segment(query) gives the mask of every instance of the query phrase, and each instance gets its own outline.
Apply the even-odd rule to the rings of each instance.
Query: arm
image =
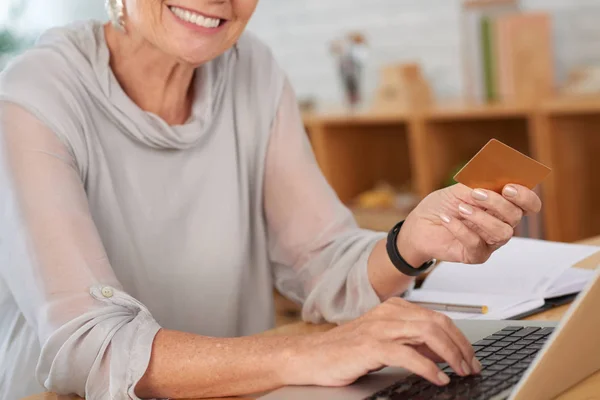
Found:
[[[37,332],[42,348],[37,373],[38,378],[48,390],[64,394],[75,393],[90,400],[111,399],[221,396],[248,393],[248,389],[267,390],[283,384],[278,374],[284,364],[291,339],[275,338],[216,339],[160,329],[146,308],[123,291],[113,272],[89,212],[86,196],[73,156],[56,135],[29,112],[12,103],[0,102],[0,179],[3,189],[0,197],[2,249],[10,262],[0,264],[0,276],[7,284],[28,322]],[[113,297],[104,297],[102,289],[108,287],[113,289]]]
[[[269,243],[271,258],[274,263],[277,287],[287,296],[303,304],[303,318],[315,322],[323,320],[338,322],[349,320],[365,312],[381,302],[408,289],[413,282],[412,278],[398,272],[389,260],[385,249],[384,234],[359,229],[351,213],[339,200],[323,176],[314,158],[303,124],[291,86],[286,82],[273,128],[267,153],[265,179],[265,211],[269,229]]]

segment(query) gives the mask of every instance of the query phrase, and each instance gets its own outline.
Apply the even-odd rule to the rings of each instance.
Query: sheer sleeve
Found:
[[[36,330],[42,348],[36,375],[41,384],[49,390],[63,394],[75,393],[88,399],[137,399],[133,388],[146,371],[155,334],[160,328],[145,307],[123,291],[112,270],[88,209],[86,194],[74,159],[68,147],[31,110],[3,100],[0,104],[0,181],[1,185],[0,206],[2,221],[0,228],[4,259],[0,266],[0,276],[6,283],[29,324]]]
[[[276,287],[286,296],[304,305],[302,315],[305,320],[317,323],[325,320],[338,323],[352,319],[379,304],[380,300],[371,285],[367,273],[367,262],[376,243],[384,238],[385,234],[359,229],[351,213],[340,201],[322,174],[314,158],[308,138],[304,130],[296,99],[290,84],[286,81],[278,112],[274,122],[266,158],[265,187],[265,212],[268,224],[270,258],[274,266]]]

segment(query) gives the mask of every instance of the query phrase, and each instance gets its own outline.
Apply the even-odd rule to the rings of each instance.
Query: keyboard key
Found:
[[[531,349],[540,350],[542,349],[544,345],[539,343],[535,343],[530,345],[526,348]]]
[[[497,361],[501,360],[505,358],[504,356],[495,355],[491,355],[491,356],[485,358],[488,360],[492,360]]]
[[[486,366],[486,370],[497,371],[501,371],[507,368],[507,366],[498,363],[487,367]]]
[[[503,341],[508,342],[516,342],[522,339],[519,337],[514,337],[510,336],[505,338],[504,337]]]
[[[551,335],[554,331],[555,328],[551,327],[547,327],[540,330],[537,334],[545,336],[547,336]]]
[[[502,365],[509,366],[513,365],[519,361],[517,360],[505,359],[497,362],[497,364]]]
[[[512,345],[513,343],[513,342],[505,340],[501,340],[503,341],[499,341],[495,343],[494,342],[494,346],[502,347],[506,347]]]
[[[492,352],[496,352],[502,350],[502,347],[498,347],[494,345],[495,346],[490,346],[485,349],[485,351]]]
[[[503,336],[494,334],[494,335],[489,336],[483,339],[487,340],[491,340],[498,341],[503,339],[505,337]]]
[[[505,371],[503,371],[499,373],[493,378],[500,380],[501,381],[506,381],[510,379],[515,375],[513,374]]]
[[[523,339],[516,342],[514,343],[517,345],[524,345],[526,346],[531,344],[535,342],[534,340],[524,339]]]
[[[536,333],[528,336],[527,335],[527,339],[535,341],[541,339],[542,339],[546,336]]]
[[[474,346],[476,345],[472,346],[474,350],[475,351],[479,351],[484,349],[486,347],[482,346]]]
[[[506,359],[513,360],[520,360],[528,356],[526,355],[528,354],[521,354],[518,352],[516,353],[506,357]]]
[[[437,394],[430,398],[433,400],[452,400],[454,397],[454,393],[448,392],[444,393],[441,393]]]
[[[540,328],[536,327],[524,327],[524,328],[512,334],[511,336],[516,337],[524,337],[529,335],[535,332],[540,331]]]
[[[502,350],[495,353],[496,355],[507,356],[511,355],[515,352],[511,350]]]
[[[483,359],[484,360],[479,360],[483,367],[495,364],[498,361],[493,360]],[[524,354],[523,357],[526,357]]]
[[[502,331],[508,331],[512,332],[514,331],[518,331],[522,329],[522,327],[514,326],[510,326],[503,328]]]
[[[474,345],[479,346],[488,346],[492,345],[495,341],[491,340],[487,340],[483,339],[485,340],[480,340],[480,341],[474,344]]]
[[[522,349],[526,346],[518,345],[512,345],[508,347],[507,346],[506,350],[512,350],[517,351]]]
[[[482,371],[480,375],[484,378],[488,378],[495,375],[498,371],[490,370],[489,368],[494,366],[490,366],[483,370]]]

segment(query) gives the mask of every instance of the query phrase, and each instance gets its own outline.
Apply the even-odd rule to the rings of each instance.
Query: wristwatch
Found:
[[[417,276],[428,271],[436,262],[436,260],[432,260],[423,264],[421,267],[416,268],[407,263],[400,254],[397,245],[397,239],[401,228],[405,221],[401,221],[391,229],[388,234],[386,247],[388,256],[395,267],[402,273],[409,276]]]

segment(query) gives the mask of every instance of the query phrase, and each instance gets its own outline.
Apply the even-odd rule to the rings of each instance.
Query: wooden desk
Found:
[[[600,400],[600,371],[557,398],[556,400]],[[290,335],[307,334],[327,331],[335,325],[314,325],[303,323],[297,323],[278,328],[264,333],[263,335]],[[555,309],[528,318],[528,320],[551,321],[558,321],[564,314],[569,306],[562,306]],[[38,395],[29,397],[22,400],[82,400],[78,397],[66,396],[60,396],[50,393]],[[595,269],[600,263],[600,254],[597,254],[585,260],[576,266],[587,269]],[[600,246],[600,236],[587,240],[580,243]],[[249,399],[236,399],[239,400],[251,400]]]

